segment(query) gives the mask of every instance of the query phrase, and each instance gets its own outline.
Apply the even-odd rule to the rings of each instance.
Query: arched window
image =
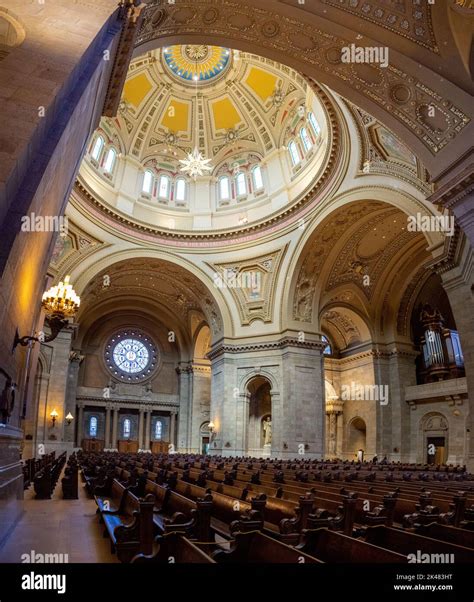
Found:
[[[321,129],[313,113],[311,111],[308,116],[309,121],[313,130],[317,137],[320,135]]]
[[[117,153],[114,148],[110,148],[107,153],[104,165],[104,171],[107,173],[111,174],[113,171],[116,159]]]
[[[219,195],[221,200],[229,200],[230,198],[230,185],[229,178],[228,176],[224,176],[220,178],[219,183]]]
[[[153,174],[150,170],[146,170],[144,174],[142,190],[143,193],[147,194],[151,194],[153,185]]]
[[[159,186],[159,193],[158,193],[160,198],[169,198],[169,196],[170,180],[168,176],[163,175],[160,177]]]
[[[159,419],[155,424],[155,439],[157,440],[161,440],[162,438],[162,423]]]
[[[297,146],[295,142],[291,141],[288,147],[293,166],[295,166],[299,164],[301,160],[299,154]]]
[[[186,181],[182,178],[180,178],[176,181],[175,196],[176,201],[185,201],[186,197]]]
[[[89,436],[92,437],[96,437],[97,435],[98,424],[98,420],[96,416],[91,416],[89,422]]]
[[[327,355],[331,355],[332,353],[332,348],[330,343],[328,339],[325,335],[322,335],[322,342],[326,344],[323,351],[323,354]]]
[[[131,420],[128,418],[126,418],[123,423],[123,438],[125,439],[130,438],[131,434]]]
[[[311,148],[312,146],[312,142],[305,127],[302,127],[300,131],[300,135],[305,151],[308,152]]]
[[[253,168],[252,173],[254,185],[254,189],[257,191],[263,189],[263,181],[262,172],[260,166],[259,167],[258,165]]]
[[[246,178],[245,174],[241,172],[242,173],[239,173],[236,179],[237,189],[237,194],[238,196],[242,196],[247,194],[247,187]]]
[[[96,161],[98,161],[104,146],[104,140],[102,136],[98,136],[96,139],[91,152],[91,157]]]

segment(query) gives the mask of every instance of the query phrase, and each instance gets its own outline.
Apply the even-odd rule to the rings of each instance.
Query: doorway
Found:
[[[426,463],[434,465],[444,464],[446,460],[446,442],[445,437],[427,437],[427,454]]]

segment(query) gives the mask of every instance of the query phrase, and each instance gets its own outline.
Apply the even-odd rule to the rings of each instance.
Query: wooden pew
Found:
[[[204,541],[209,541],[211,534],[210,528],[213,499],[211,495],[206,495],[193,501],[167,487],[148,481],[146,487],[146,492],[154,496],[153,524],[157,533],[161,534],[173,531],[183,533],[189,537]]]
[[[100,514],[105,527],[104,536],[109,536],[111,543],[111,553],[117,552],[117,556],[121,562],[129,562],[138,553],[151,554],[153,547],[153,511],[154,499],[150,496],[143,500],[138,498],[132,493],[115,480],[117,492],[119,487],[123,487],[122,493],[115,498],[115,502],[120,496],[120,506],[114,510],[106,510],[102,499]]]
[[[427,525],[418,525],[414,528],[416,534],[451,543],[469,548],[474,549],[474,532],[464,529],[437,523],[431,523]]]
[[[179,563],[217,563],[214,560],[181,533],[174,532],[170,532],[156,538],[155,540],[159,547],[158,551],[152,555],[138,554],[132,560],[132,564],[152,564],[156,563],[160,564]]]
[[[234,533],[235,542],[230,550],[216,550],[210,556],[219,563],[320,563],[321,561],[302,551],[278,541],[258,531],[252,531],[244,533]]]
[[[394,563],[407,562],[407,558],[401,554],[380,547],[324,528],[315,530],[307,530],[303,531],[303,542],[295,548],[307,553],[325,562],[336,563]],[[380,527],[372,527],[376,529]]]
[[[474,562],[474,550],[428,537],[419,535],[398,529],[391,528],[383,526],[368,527],[364,538],[366,542],[388,549],[403,555],[416,554],[418,550],[423,554],[438,555],[453,555],[454,562],[459,563],[470,563]]]

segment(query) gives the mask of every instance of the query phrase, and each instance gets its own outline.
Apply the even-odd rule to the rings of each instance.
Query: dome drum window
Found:
[[[137,382],[142,381],[150,377],[156,368],[158,363],[158,351],[151,338],[142,332],[134,329],[123,331],[113,336],[108,342],[105,349],[105,361],[108,368],[113,376],[125,382]]]

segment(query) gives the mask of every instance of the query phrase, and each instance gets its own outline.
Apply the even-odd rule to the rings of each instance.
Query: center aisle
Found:
[[[51,500],[36,500],[33,485],[25,492],[24,508],[25,512],[0,551],[0,563],[21,563],[23,554],[39,553],[44,554],[68,554],[68,563],[101,563],[118,562],[116,556],[111,554],[109,539],[102,537],[103,526],[99,525],[95,502],[87,496],[82,480],[79,474],[79,500],[63,500],[61,483],[62,473],[56,486]]]

